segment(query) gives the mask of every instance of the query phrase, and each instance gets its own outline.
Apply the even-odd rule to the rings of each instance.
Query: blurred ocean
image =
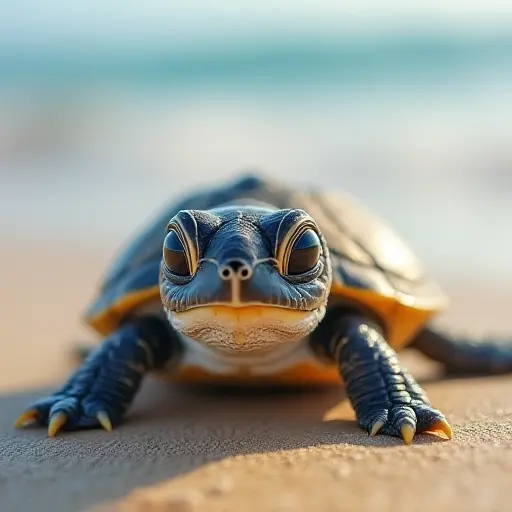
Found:
[[[239,170],[257,169],[285,180],[317,184],[351,193],[392,223],[406,237],[439,279],[485,281],[507,286],[512,279],[512,36],[438,38],[427,37],[317,41],[263,41],[258,44],[185,50],[181,48],[145,52],[87,51],[65,48],[45,54],[0,49],[0,187],[1,243],[30,246],[64,244],[113,250],[163,202],[203,183],[217,183]]]

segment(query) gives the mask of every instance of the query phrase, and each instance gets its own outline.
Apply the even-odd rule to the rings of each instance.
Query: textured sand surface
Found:
[[[266,511],[512,511],[512,377],[457,379],[438,379],[438,367],[413,354],[404,354],[404,361],[422,381],[433,403],[445,412],[454,426],[455,439],[447,442],[433,436],[419,436],[413,446],[407,447],[397,440],[381,436],[371,440],[357,428],[351,409],[340,390],[308,393],[228,393],[221,391],[173,390],[169,384],[147,381],[124,425],[110,434],[97,431],[64,434],[49,440],[41,429],[13,430],[12,420],[33,399],[52,389],[50,383],[62,379],[71,367],[64,354],[70,339],[78,334],[77,315],[92,290],[105,255],[90,255],[80,251],[57,254],[39,253],[40,276],[23,289],[27,262],[16,252],[5,251],[0,293],[2,297],[0,384],[0,511],[70,512],[93,509],[131,511],[245,510]],[[454,288],[455,307],[443,321],[470,330],[512,331],[512,321],[509,311],[512,294]],[[15,300],[7,292],[21,288]]]

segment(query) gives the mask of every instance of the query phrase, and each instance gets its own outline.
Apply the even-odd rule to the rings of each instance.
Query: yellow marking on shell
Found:
[[[425,303],[423,306],[420,301],[409,305],[399,301],[396,297],[382,295],[377,292],[370,290],[366,290],[343,286],[341,283],[333,282],[331,289],[331,294],[341,297],[362,305],[368,310],[373,311],[385,324],[387,332],[387,340],[390,346],[396,350],[402,349],[424,324],[441,309],[440,303]]]
[[[59,430],[64,426],[68,419],[67,415],[61,411],[52,417],[49,423],[48,428],[48,436],[52,438],[56,435]]]
[[[110,306],[94,316],[86,319],[87,323],[101,334],[105,336],[109,334],[117,329],[122,318],[128,313],[135,308],[149,302],[160,300],[160,293],[159,286],[155,286],[150,288],[129,293],[122,295]]]
[[[17,418],[15,422],[15,426],[16,428],[20,428],[26,425],[27,423],[35,421],[39,415],[38,411],[35,409],[29,409],[23,413]]]

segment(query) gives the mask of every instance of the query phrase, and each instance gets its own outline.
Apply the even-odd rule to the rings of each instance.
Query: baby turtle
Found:
[[[392,229],[349,197],[313,189],[290,186],[253,175],[245,175],[235,181],[193,195],[167,207],[128,245],[109,269],[85,320],[105,338],[59,391],[33,404],[16,422],[19,427],[32,420],[46,426],[51,438],[61,429],[81,429],[101,426],[109,431],[120,422],[135,397],[145,373],[152,372],[180,381],[242,385],[322,385],[343,382],[359,423],[372,437],[379,433],[400,437],[409,445],[417,432],[438,432],[451,439],[452,431],[444,415],[431,406],[425,393],[411,375],[399,364],[395,351],[409,344],[455,371],[502,373],[512,371],[512,347],[489,341],[478,343],[445,335],[428,327],[428,321],[448,304],[438,284],[429,279],[413,252]]]

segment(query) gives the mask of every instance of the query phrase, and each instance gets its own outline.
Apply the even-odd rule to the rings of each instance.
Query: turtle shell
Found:
[[[317,222],[328,244],[333,268],[333,281],[329,303],[344,302],[354,303],[381,322],[386,330],[389,343],[396,348],[403,346],[430,317],[446,306],[447,300],[438,285],[427,276],[424,268],[411,249],[394,230],[348,195],[327,193],[317,189],[292,187],[253,175],[246,175],[236,181],[189,196],[178,203],[167,205],[139,233],[114,261],[106,273],[96,298],[86,312],[86,321],[101,334],[105,335],[115,330],[123,318],[149,303],[157,303],[160,299],[158,281],[162,247],[168,221],[181,209],[210,209],[223,204],[236,202],[240,204],[261,202],[280,208],[301,208],[308,212]]]

